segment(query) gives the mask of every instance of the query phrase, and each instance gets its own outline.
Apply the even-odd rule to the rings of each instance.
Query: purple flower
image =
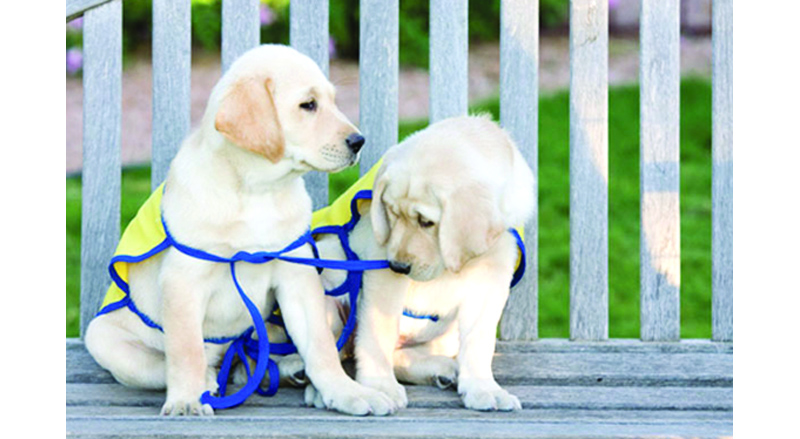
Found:
[[[620,0],[609,0],[609,9],[615,9],[618,5],[619,7]]]
[[[275,16],[273,11],[269,6],[262,3],[260,6],[260,20],[261,26],[268,26],[272,24],[275,20]]]
[[[83,19],[83,17],[79,17],[66,24],[70,27],[70,28],[74,30],[78,30],[82,29]]]
[[[66,51],[66,70],[68,74],[72,75],[79,71],[82,67],[82,62],[83,62],[81,49],[77,48],[72,48]]]
[[[329,57],[331,58],[335,58],[336,56],[336,45],[335,41],[333,37],[329,37],[329,43],[328,47],[329,51]]]

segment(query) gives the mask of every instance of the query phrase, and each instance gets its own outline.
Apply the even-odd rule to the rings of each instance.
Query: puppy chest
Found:
[[[208,301],[203,326],[205,335],[228,336],[238,334],[253,324],[252,318],[240,294],[235,286],[229,269],[226,274],[214,280],[212,293]],[[242,290],[250,301],[257,307],[262,316],[266,316],[274,302],[274,298],[270,291],[271,268],[264,264],[250,264],[241,262],[236,264],[236,276]]]

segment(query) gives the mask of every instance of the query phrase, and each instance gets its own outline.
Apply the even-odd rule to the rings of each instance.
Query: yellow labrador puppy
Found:
[[[355,347],[357,382],[388,394],[400,408],[407,404],[406,392],[397,380],[418,384],[433,384],[444,388],[455,384],[466,408],[480,410],[512,410],[521,408],[519,400],[496,384],[491,367],[498,323],[509,293],[510,283],[518,262],[518,245],[508,228],[522,226],[532,213],[534,177],[531,170],[508,135],[487,117],[473,116],[448,119],[432,125],[389,150],[375,178],[371,203],[360,205],[362,216],[350,236],[351,248],[363,259],[384,259],[389,261],[391,269],[364,272],[362,295],[359,300]],[[345,259],[338,238],[328,235],[318,243],[323,258]],[[341,284],[344,279],[342,271],[324,270],[322,283],[329,287]]]
[[[311,220],[311,201],[300,176],[311,170],[335,172],[356,163],[364,138],[334,104],[334,88],[311,59],[286,46],[263,45],[248,52],[235,62],[214,88],[200,126],[183,143],[169,170],[161,204],[162,217],[177,242],[212,254],[228,257],[238,252],[278,251],[305,233]],[[167,390],[162,415],[212,415],[214,409],[198,400],[205,391],[216,391],[216,369],[228,345],[205,343],[206,338],[242,333],[253,323],[232,282],[229,264],[197,260],[171,247],[129,267],[130,298],[138,310],[163,327],[163,332],[146,325],[128,306],[97,316],[90,324],[84,338],[92,356],[121,383],[142,388]],[[276,260],[263,264],[236,263],[236,274],[244,292],[266,317],[277,299],[291,336],[306,366],[306,373],[322,396],[326,407],[350,414],[386,414],[396,409],[389,398],[348,378],[341,366],[331,333],[321,322],[326,321],[323,288],[314,267]],[[287,255],[312,258],[310,245],[303,245]]]

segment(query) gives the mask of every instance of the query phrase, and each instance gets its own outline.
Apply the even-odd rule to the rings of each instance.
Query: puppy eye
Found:
[[[418,222],[421,228],[429,228],[433,226],[434,222],[427,219],[421,216],[418,218]]]
[[[315,99],[312,98],[311,100],[304,102],[299,105],[301,109],[311,112],[312,112],[316,111],[317,107],[317,103]]]

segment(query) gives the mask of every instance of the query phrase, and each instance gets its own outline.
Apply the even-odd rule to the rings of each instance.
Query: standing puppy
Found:
[[[367,188],[373,187],[371,201],[362,202],[358,207],[361,217],[350,235],[350,245],[360,258],[389,260],[390,269],[368,271],[363,274],[363,290],[357,307],[358,323],[355,342],[357,381],[388,394],[400,408],[407,404],[406,392],[398,381],[447,387],[456,383],[465,407],[478,410],[512,410],[520,408],[519,400],[496,384],[491,368],[497,326],[506,302],[520,255],[516,238],[508,229],[522,226],[532,214],[534,177],[531,170],[508,135],[487,117],[457,117],[436,123],[410,137],[387,152],[377,173],[370,172],[361,183]],[[345,259],[337,237],[327,235],[318,242],[322,258]],[[342,271],[324,270],[322,283],[328,287],[342,284]],[[374,187],[367,181],[374,176]]]
[[[246,53],[232,65],[213,90],[201,126],[186,139],[172,163],[163,189],[157,190],[125,233],[130,236],[168,229],[175,243],[220,257],[284,249],[309,229],[312,205],[301,176],[311,170],[335,172],[356,163],[364,138],[335,105],[334,88],[311,59],[286,46],[264,45]],[[86,346],[96,361],[124,385],[168,391],[161,414],[180,415],[214,414],[210,405],[200,403],[201,394],[217,391],[216,369],[228,344],[212,342],[232,338],[254,324],[231,278],[234,268],[240,288],[265,317],[278,300],[289,332],[306,364],[306,374],[322,395],[326,407],[352,414],[387,414],[395,409],[388,397],[354,382],[343,372],[330,330],[325,327],[325,304],[320,279],[314,267],[275,260],[265,263],[217,263],[192,257],[175,245],[113,259],[112,274],[114,281],[100,314],[90,323],[85,336]],[[289,256],[312,258],[312,249],[306,244],[290,250]],[[155,216],[149,223],[142,217]]]

